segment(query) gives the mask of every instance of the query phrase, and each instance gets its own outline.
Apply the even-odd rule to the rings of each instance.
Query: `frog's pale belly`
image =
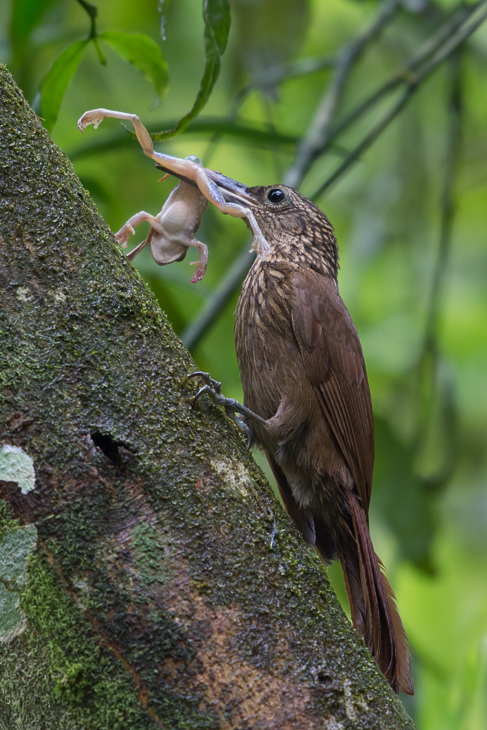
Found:
[[[182,241],[186,240],[188,236],[192,238],[198,229],[201,221],[202,216],[207,207],[208,202],[196,187],[182,181],[172,191],[161,212],[158,217],[161,224],[164,230],[164,237],[172,241],[180,240]]]
[[[209,203],[194,186],[182,181],[172,191],[161,212],[157,217],[159,225],[159,230],[154,229],[151,238],[151,251],[154,259],[160,266],[183,260],[189,246],[195,243],[194,236],[200,224],[201,218]]]
[[[176,237],[172,240],[164,237],[158,234],[154,231],[151,241],[151,252],[153,257],[157,264],[164,265],[183,260],[187,254],[188,247],[179,242]]]

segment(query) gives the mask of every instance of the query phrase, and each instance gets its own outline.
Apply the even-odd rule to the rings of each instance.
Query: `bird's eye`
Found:
[[[279,203],[283,201],[285,197],[285,195],[284,191],[278,188],[277,188],[270,190],[267,195],[267,197],[268,201],[274,204],[275,204]]]

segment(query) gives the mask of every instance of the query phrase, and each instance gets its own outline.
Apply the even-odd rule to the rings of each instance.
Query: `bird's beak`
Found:
[[[243,184],[222,174],[221,173],[204,167],[207,177],[217,185],[226,202],[234,202],[247,207],[254,207],[260,204],[256,196],[252,195],[249,188]],[[195,182],[183,176],[178,175],[158,163],[156,167],[190,184],[196,186]]]
[[[206,173],[211,180],[216,183],[226,202],[235,202],[248,207],[254,207],[258,205],[259,201],[256,196],[252,195],[249,188],[243,184],[216,171],[206,169]]]

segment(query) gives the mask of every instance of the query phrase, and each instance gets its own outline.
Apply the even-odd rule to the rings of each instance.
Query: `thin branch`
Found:
[[[455,200],[454,191],[460,153],[462,102],[460,66],[461,58],[457,55],[453,60],[454,64],[452,90],[450,100],[450,125],[448,137],[448,145],[444,176],[444,186],[441,201],[441,220],[440,241],[437,260],[434,272],[425,330],[423,351],[435,352],[438,334],[438,322],[442,289],[450,253],[453,222],[455,214]]]
[[[190,350],[198,343],[216,319],[238,287],[240,286],[255,257],[254,253],[248,250],[251,244],[250,239],[246,244],[245,248],[229,269],[215,292],[208,301],[202,312],[184,331],[181,335],[181,339],[184,345]]]
[[[250,83],[239,91],[237,98],[240,104],[251,92],[258,90],[264,90],[268,88],[273,87],[284,81],[316,73],[334,67],[337,61],[335,56],[320,57],[309,57],[286,63],[266,69],[252,79]]]
[[[360,57],[369,43],[376,38],[392,19],[399,6],[399,0],[386,0],[373,23],[361,34],[343,48],[336,61],[335,73],[320,102],[317,110],[309,128],[298,150],[297,156],[286,177],[286,183],[292,187],[298,187],[315,158],[328,141],[334,114],[343,94],[348,78],[353,66]]]
[[[404,81],[408,85],[403,93],[395,103],[383,116],[341,164],[317,189],[312,195],[311,199],[316,199],[331,187],[362,155],[375,141],[402,110],[412,96],[435,69],[469,37],[487,18],[487,11],[484,11],[475,21],[462,27],[450,37],[444,45],[439,48],[423,69]],[[486,4],[487,0],[483,0],[478,7]]]
[[[469,6],[462,6],[439,27],[420,47],[403,67],[372,94],[354,109],[337,125],[331,130],[327,144],[320,150],[320,154],[326,151],[331,141],[367,112],[379,101],[390,92],[406,82],[413,72],[433,54],[441,45],[445,41],[476,11],[482,2]]]
[[[91,26],[90,30],[90,34],[88,37],[89,41],[97,37],[96,25],[96,20],[98,13],[98,8],[94,5],[90,3],[85,0],[76,0],[83,8],[88,15],[90,19]]]
[[[329,149],[333,140],[384,97],[403,83],[413,71],[430,57],[446,39],[462,25],[477,9],[482,2],[478,2],[471,5],[462,5],[428,38],[412,56],[405,66],[388,80],[376,91],[347,115],[344,119],[331,129],[326,142],[319,151],[319,156]],[[289,79],[314,73],[324,69],[337,66],[337,57],[331,56],[322,58],[305,58],[266,70],[241,91],[237,98],[238,107],[247,95],[258,88],[263,89]]]
[[[98,36],[96,26],[96,20],[98,13],[98,8],[94,5],[86,0],[77,0],[77,1],[89,16],[91,25],[89,34],[87,40],[92,40],[97,52],[100,64],[106,65],[107,61],[102,52],[98,42]]]

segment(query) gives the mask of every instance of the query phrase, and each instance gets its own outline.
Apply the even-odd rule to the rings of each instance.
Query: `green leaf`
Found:
[[[89,41],[86,40],[76,42],[67,48],[55,61],[47,75],[42,86],[41,93],[41,116],[44,120],[44,125],[50,132],[55,125],[63,98],[76,71],[82,59]]]
[[[206,34],[208,30],[213,36],[217,46],[220,57],[225,52],[230,28],[230,10],[228,0],[205,0],[203,12],[205,24],[205,44],[206,42]]]
[[[168,85],[168,75],[167,64],[157,43],[147,35],[110,31],[100,33],[97,37],[107,43],[123,58],[139,70],[152,85],[161,99],[165,95]]]
[[[204,37],[205,51],[205,67],[203,76],[195,102],[189,113],[184,116],[172,130],[164,131],[152,135],[154,140],[168,139],[175,136],[185,130],[189,125],[199,114],[206,104],[211,94],[212,90],[219,75],[221,64],[221,59],[226,47],[230,26],[230,13],[229,0],[204,0],[203,13],[205,25]]]

